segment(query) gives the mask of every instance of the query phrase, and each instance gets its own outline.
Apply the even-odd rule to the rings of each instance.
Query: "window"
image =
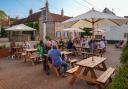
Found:
[[[56,37],[61,37],[61,32],[57,31],[56,33]]]
[[[68,36],[68,32],[64,32],[64,37],[67,38]]]
[[[128,38],[128,33],[124,33],[124,38]]]

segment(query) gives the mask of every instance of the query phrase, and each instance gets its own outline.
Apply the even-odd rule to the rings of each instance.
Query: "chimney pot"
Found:
[[[29,15],[32,15],[33,14],[33,10],[31,8],[29,11]]]
[[[64,12],[62,7],[61,14],[61,16],[64,16]]]
[[[20,19],[19,18],[19,16],[16,16],[16,20]]]

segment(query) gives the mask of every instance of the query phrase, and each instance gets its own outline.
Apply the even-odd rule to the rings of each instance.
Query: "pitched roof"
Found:
[[[20,24],[25,23],[36,21],[38,21],[41,16],[41,12],[42,11],[38,12],[32,14],[26,18],[23,18],[15,21],[12,25]],[[50,13],[51,17],[52,17],[52,21],[57,22],[62,22],[70,18],[71,18],[71,17],[59,15],[60,14]]]
[[[116,14],[107,8],[106,8],[101,12],[110,14],[114,15]]]
[[[11,24],[13,23],[11,22],[14,22],[7,19],[3,19],[5,20],[0,20],[0,24],[3,26],[7,26]]]
[[[70,18],[71,18],[71,17],[59,15],[60,14],[51,13],[50,14],[52,17],[54,22],[62,22]]]

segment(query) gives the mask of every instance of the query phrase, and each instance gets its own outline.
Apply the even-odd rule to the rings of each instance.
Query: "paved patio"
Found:
[[[32,67],[31,63],[24,63],[23,60],[13,60],[6,58],[0,58],[0,89],[95,89],[95,87],[87,84],[86,81],[77,80],[75,84],[73,86],[69,86],[68,81],[69,81],[69,77],[66,78],[58,77],[52,72],[52,74],[48,76],[43,72],[42,67],[43,67],[42,64],[37,65],[33,66]],[[108,57],[107,58],[106,64],[108,68],[110,66],[115,67],[116,65],[120,65],[119,60],[121,51],[119,50],[121,49],[115,49],[113,45],[109,45],[107,49],[107,51],[104,55],[104,57]]]

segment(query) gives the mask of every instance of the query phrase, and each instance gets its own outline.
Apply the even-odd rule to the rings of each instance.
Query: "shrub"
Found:
[[[121,57],[120,60],[121,58],[121,63],[123,63],[123,64],[127,62],[128,62],[128,44],[126,44],[126,45],[122,51]]]
[[[45,36],[46,40],[52,39],[50,37],[50,36]]]
[[[128,89],[128,63],[126,63],[126,64],[119,68],[118,74],[117,74],[113,80],[112,84],[110,85],[108,89]]]
[[[6,45],[2,45],[1,44],[0,49],[6,48]]]

